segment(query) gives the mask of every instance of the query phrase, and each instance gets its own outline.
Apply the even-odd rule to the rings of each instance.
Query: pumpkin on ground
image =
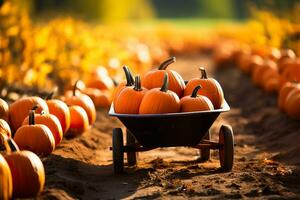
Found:
[[[148,91],[144,96],[140,105],[139,112],[141,114],[152,114],[171,113],[175,113],[180,111],[180,102],[179,98],[176,93],[170,90],[168,90],[169,82],[168,73],[165,73],[164,78],[163,85],[159,88],[154,88]]]
[[[281,85],[288,81],[295,81],[300,82],[300,58],[297,58],[290,63],[286,65],[282,72],[281,79]]]
[[[110,105],[111,104],[109,94],[107,91],[103,91],[96,88],[86,88],[80,92],[87,95],[91,98],[93,102],[96,107],[108,108]]]
[[[29,125],[24,125],[19,128],[16,132],[14,138],[15,141],[21,150],[27,150],[31,151],[40,155],[47,155],[51,153],[54,149],[55,145],[55,140],[51,131],[46,125],[40,124],[35,124],[35,113],[34,111],[30,111],[29,118]]]
[[[2,119],[0,119],[0,134],[3,134],[9,136],[7,137],[11,137],[12,133],[11,135],[11,130],[8,123],[4,120]]]
[[[109,76],[106,69],[103,67],[98,67],[98,68],[91,72],[91,73],[87,81],[87,82],[86,86],[90,88],[96,88],[100,90],[111,90],[114,88],[114,84],[112,79]]]
[[[277,104],[279,109],[282,111],[284,111],[284,109],[287,97],[292,90],[296,89],[300,89],[300,84],[295,82],[286,82],[281,88],[279,92],[278,99],[278,104]]]
[[[182,97],[185,88],[185,84],[183,78],[176,71],[167,69],[168,66],[176,61],[176,57],[173,57],[169,59],[160,64],[160,65],[157,69],[149,71],[145,74],[142,80],[142,86],[148,89],[157,88],[161,87],[163,84],[164,78],[164,74],[168,72],[169,82],[169,87],[168,89],[174,92],[179,96],[177,97]]]
[[[88,116],[83,108],[79,106],[70,106],[69,108],[70,112],[71,120],[70,126],[68,131],[66,134],[66,136],[74,137],[82,134],[86,131],[88,130],[89,126]]]
[[[12,177],[10,169],[8,164],[2,155],[0,153],[0,199],[3,200],[9,200],[12,198],[13,186],[12,181]]]
[[[7,103],[7,102],[0,98],[0,119],[2,119],[6,121],[8,121],[9,113],[9,107]]]
[[[271,70],[276,71],[278,71],[276,62],[270,59],[267,59],[263,62],[265,63],[261,66],[258,66],[253,70],[252,75],[252,79],[253,83],[257,86],[262,86],[264,81],[263,77],[266,72]]]
[[[281,57],[278,61],[278,67],[280,72],[282,72],[284,69],[287,63],[289,63],[289,62],[294,60],[296,57],[296,55],[294,51],[290,49],[285,49],[281,50]]]
[[[123,66],[123,70],[125,75],[126,81],[126,83],[124,82],[121,83],[116,87],[112,96],[113,96],[113,101],[115,105],[115,99],[117,99],[117,98],[120,93],[125,87],[129,87],[133,85],[134,83],[134,79],[131,72],[130,73],[130,69],[126,66]]]
[[[144,96],[147,91],[147,89],[141,87],[141,83],[140,76],[136,76],[135,79],[134,87],[128,87],[124,88],[118,96],[116,100],[114,105],[114,109],[116,113],[131,114],[138,114],[139,112],[139,108],[142,100]]]
[[[289,92],[289,93],[286,98],[285,105],[284,103],[284,108],[287,114],[292,118],[298,120],[300,120],[300,89],[298,88],[296,88]]]
[[[80,93],[79,94],[77,93],[76,95],[77,86],[77,82],[76,82],[73,89],[73,95],[70,97],[66,97],[65,102],[66,104],[70,106],[77,105],[82,107],[85,111],[88,116],[89,122],[90,125],[94,123],[96,119],[96,111],[95,106],[93,102],[90,97],[84,94]]]
[[[29,112],[34,106],[38,106],[38,108],[36,111],[36,113],[41,113],[42,110],[47,113],[48,111],[48,107],[45,101],[39,97],[25,97],[16,101],[9,106],[9,121],[13,132],[15,132],[22,124],[24,120],[27,116]]]
[[[199,85],[201,85],[202,88],[198,92],[199,95],[202,95],[208,97],[214,106],[214,109],[220,109],[224,101],[224,96],[222,88],[218,82],[218,81],[212,78],[208,78],[205,70],[202,66],[200,69],[201,73],[201,78],[194,78],[189,81],[186,86],[186,88],[184,92],[184,96],[187,96],[192,94],[195,87]]]
[[[68,107],[63,101],[56,99],[50,99],[46,101],[47,104],[49,109],[49,113],[55,115],[58,119],[60,123],[62,128],[63,134],[65,134],[69,128],[70,124],[70,112]]]
[[[54,115],[42,112],[41,114],[35,114],[34,118],[35,124],[39,124],[46,125],[50,130],[54,138],[55,142],[55,146],[57,146],[61,141],[63,137],[63,133],[62,128],[60,122],[56,116]],[[25,118],[22,125],[28,125],[29,123],[29,116],[26,118]]]
[[[191,95],[183,97],[180,101],[180,108],[181,112],[189,112],[198,111],[213,110],[214,108],[213,104],[211,102],[206,96],[198,95],[197,94],[198,92],[201,88],[200,84],[199,86],[196,86]]]

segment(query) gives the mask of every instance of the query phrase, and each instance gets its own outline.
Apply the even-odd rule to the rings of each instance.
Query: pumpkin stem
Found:
[[[206,71],[204,67],[200,67],[199,69],[201,73],[201,79],[207,79],[208,78],[207,75]]]
[[[112,79],[114,86],[117,87],[119,83],[114,79]]]
[[[53,97],[54,93],[56,93],[58,89],[56,86],[53,91],[46,96],[45,100],[51,100]]]
[[[141,84],[141,80],[139,75],[138,74],[135,78],[134,88],[133,89],[137,91],[142,91]]]
[[[165,70],[168,66],[169,65],[175,62],[176,62],[176,57],[172,57],[168,59],[162,63],[160,65],[158,68],[160,70]]]
[[[201,85],[199,85],[195,87],[191,95],[192,98],[196,98],[197,96],[197,94],[200,88],[201,89],[202,88]]]
[[[74,85],[73,90],[73,96],[76,96],[77,85],[79,81],[80,80],[77,80]]]
[[[160,90],[160,91],[167,92],[169,87],[169,78],[168,73],[165,73],[164,76],[163,84]]]
[[[126,78],[126,82],[127,80],[126,86],[132,86],[134,83],[134,79],[128,67],[127,66],[123,66],[123,68]]]
[[[7,143],[8,144],[11,151],[14,152],[20,151],[19,150],[19,149],[15,142],[14,142],[12,138],[8,138]]]
[[[31,110],[36,111],[36,109],[40,106],[36,105],[34,107],[33,106]]]
[[[29,113],[29,125],[35,125],[35,115],[34,117],[35,113],[35,110],[31,110]]]

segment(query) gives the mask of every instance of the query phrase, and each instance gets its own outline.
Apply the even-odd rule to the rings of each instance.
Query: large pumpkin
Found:
[[[191,95],[183,97],[180,101],[180,108],[181,112],[191,112],[198,111],[213,110],[214,108],[213,104],[211,102],[206,96],[198,95],[197,94],[198,92],[201,88],[200,84],[199,86],[196,86]]]
[[[0,98],[0,119],[5,119],[3,120],[8,121],[9,111],[9,107],[7,103],[7,102]]]
[[[287,114],[292,118],[298,120],[300,120],[300,90],[299,88],[295,88],[287,95],[285,103],[284,108]]]
[[[280,110],[283,111],[284,111],[286,101],[287,97],[292,90],[296,89],[300,89],[300,84],[295,82],[286,82],[281,88],[279,92],[278,99],[278,104],[277,104]]]
[[[77,82],[76,82],[73,89],[73,96],[69,97],[66,97],[65,102],[66,104],[70,106],[75,105],[81,106],[86,112],[87,116],[88,114],[89,123],[90,125],[94,123],[96,119],[96,111],[95,106],[93,102],[90,97],[84,94],[80,93],[79,94],[77,93],[76,95],[77,86]]]
[[[12,177],[10,169],[8,164],[2,155],[0,153],[0,199],[3,200],[9,200],[12,198],[13,186],[12,181]]]
[[[154,88],[148,91],[144,96],[140,105],[139,112],[141,114],[152,114],[171,113],[175,113],[180,111],[180,102],[179,98],[176,93],[170,90],[168,90],[169,81],[168,77],[168,73],[165,73],[164,78],[163,84],[161,88]]]
[[[138,114],[141,102],[144,96],[147,91],[147,89],[141,87],[141,81],[139,76],[136,76],[135,79],[134,87],[128,87],[124,88],[118,96],[116,100],[115,99],[114,109],[116,113],[131,114]]]
[[[169,87],[168,89],[174,92],[180,97],[182,97],[185,88],[185,84],[183,78],[176,71],[167,69],[168,66],[176,61],[176,57],[173,57],[163,62],[158,68],[159,69],[152,70],[146,73],[143,78],[142,81],[142,86],[148,89],[157,88],[161,87],[163,84],[164,78],[164,74],[168,72],[169,80]]]
[[[195,87],[199,85],[201,85],[202,89],[198,91],[198,94],[201,95],[208,97],[213,104],[215,109],[220,109],[224,101],[224,96],[222,88],[218,82],[218,81],[212,78],[208,78],[205,70],[202,66],[200,69],[201,73],[201,78],[194,78],[189,81],[186,86],[186,88],[184,92],[184,96],[190,95],[192,94]]]
[[[82,134],[86,131],[88,130],[89,126],[88,116],[83,108],[79,106],[71,106],[69,107],[70,111],[71,121],[69,129],[67,133],[66,132],[66,136],[74,137]]]
[[[21,150],[27,150],[31,151],[40,155],[47,155],[51,153],[54,149],[55,145],[55,140],[51,131],[46,125],[40,124],[35,124],[35,118],[34,111],[31,111],[29,115],[29,125],[24,125],[19,128],[16,132],[14,138],[15,141]]]
[[[61,141],[63,137],[62,127],[61,126],[60,122],[56,116],[54,115],[42,112],[41,114],[35,114],[34,118],[35,124],[39,124],[46,125],[50,130],[54,138],[55,142],[55,146],[57,146]],[[28,125],[29,123],[29,116],[26,118],[25,118],[22,125]]]
[[[47,114],[48,110],[48,107],[45,101],[39,97],[25,97],[16,101],[10,105],[9,110],[9,121],[13,132],[15,132],[22,124],[24,120],[27,116],[29,112],[34,106],[38,106],[38,108],[36,111],[36,113],[40,113],[42,110],[46,112]]]
[[[63,133],[65,134],[69,128],[70,124],[70,112],[68,107],[63,101],[56,99],[50,99],[46,101],[46,102],[48,106],[50,114],[52,114],[56,116],[60,122],[62,129]]]
[[[115,105],[115,100],[118,96],[121,91],[126,87],[129,87],[133,85],[134,83],[134,79],[131,72],[130,73],[130,69],[126,66],[123,66],[123,70],[125,75],[126,81],[127,82],[123,82],[118,85],[115,89],[113,95],[113,101]]]

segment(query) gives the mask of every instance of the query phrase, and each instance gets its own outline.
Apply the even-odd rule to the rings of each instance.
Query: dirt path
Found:
[[[176,148],[158,149],[146,152],[140,154],[138,168],[127,168],[125,175],[113,175],[111,153],[109,149],[111,142],[111,129],[122,125],[115,119],[107,117],[107,110],[99,110],[97,122],[92,130],[81,137],[69,140],[64,140],[57,150],[50,156],[43,160],[47,174],[46,188],[39,198],[44,199],[145,199],[183,199],[187,198],[192,199],[206,198],[211,199],[227,198],[229,199],[254,197],[258,199],[274,198],[285,199],[300,199],[300,178],[298,169],[289,164],[295,164],[299,166],[300,159],[298,155],[300,139],[300,124],[292,121],[276,110],[274,97],[266,95],[252,86],[247,78],[234,69],[229,69],[214,73],[224,87],[226,98],[231,107],[231,111],[223,115],[217,120],[212,129],[215,140],[221,124],[231,124],[235,132],[235,162],[233,172],[223,173],[219,170],[218,152],[213,150],[211,160],[204,163],[197,163],[198,150],[186,148]],[[198,74],[197,67],[203,65],[209,69],[209,74],[213,73],[212,63],[208,57],[190,56],[179,57],[174,67],[186,80]]]

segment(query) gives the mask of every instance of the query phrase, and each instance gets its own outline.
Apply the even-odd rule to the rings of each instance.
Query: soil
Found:
[[[208,74],[218,79],[223,87],[226,99],[231,108],[230,112],[221,115],[214,124],[211,130],[214,140],[218,140],[218,132],[221,124],[230,124],[233,128],[235,136],[235,157],[233,171],[224,173],[220,169],[218,151],[212,151],[210,160],[206,162],[198,162],[199,151],[191,148],[161,148],[139,154],[138,167],[126,167],[124,175],[113,175],[112,154],[109,148],[111,144],[111,135],[113,127],[123,127],[117,119],[108,117],[107,110],[98,110],[97,121],[93,127],[81,137],[70,139],[65,139],[51,155],[43,159],[46,171],[46,184],[45,189],[37,199],[173,199],[235,199],[244,198],[267,199],[300,199],[300,123],[290,119],[276,108],[276,96],[266,94],[252,85],[248,77],[235,68],[225,68],[214,72],[212,60],[209,56],[190,55],[188,56],[179,56],[173,68],[183,75],[186,80],[199,75],[198,66],[205,66],[208,70]]]

